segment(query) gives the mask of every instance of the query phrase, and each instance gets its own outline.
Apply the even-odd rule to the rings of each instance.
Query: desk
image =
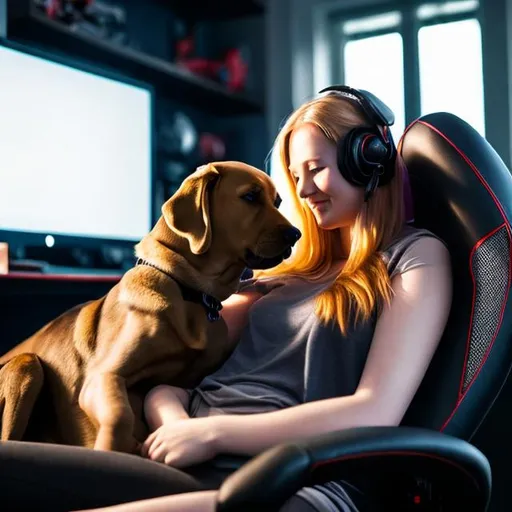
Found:
[[[48,274],[28,272],[13,272],[5,275],[0,275],[0,354],[2,354],[68,309],[74,306],[105,295],[120,279],[121,275]]]

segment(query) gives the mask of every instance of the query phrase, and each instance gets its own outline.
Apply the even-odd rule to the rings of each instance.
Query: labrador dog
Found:
[[[142,406],[145,393],[154,385],[165,384],[192,389],[207,375],[219,368],[235,348],[228,343],[227,328],[220,315],[221,302],[236,291],[245,268],[260,269],[275,266],[288,257],[300,234],[278,210],[280,200],[271,179],[263,171],[239,162],[216,162],[202,167],[185,179],[180,188],[162,207],[162,215],[150,233],[134,247],[138,261],[104,297],[75,307],[61,315],[0,358],[1,440],[25,440],[82,446],[96,449],[136,453],[147,435]]]

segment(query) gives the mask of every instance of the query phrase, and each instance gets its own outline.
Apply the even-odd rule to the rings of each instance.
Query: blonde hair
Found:
[[[379,313],[384,303],[390,303],[392,291],[386,264],[383,260],[380,253],[402,229],[404,221],[403,182],[403,162],[398,155],[396,162],[396,172],[390,183],[376,189],[368,203],[364,203],[351,228],[351,248],[345,264],[332,284],[316,298],[316,313],[325,325],[335,318],[341,330],[346,335],[352,308],[355,322],[368,320],[376,308]],[[294,129],[307,123],[317,126],[330,141],[336,143],[351,129],[358,126],[370,126],[369,122],[350,101],[335,95],[328,95],[313,100],[301,106],[291,115],[277,137],[274,148],[279,151],[279,160],[276,171],[285,185],[281,195],[291,203],[293,220],[303,234],[290,258],[274,268],[255,272],[255,277],[294,275],[312,278],[322,277],[331,269],[336,252],[336,244],[340,243],[339,230],[324,230],[319,228],[311,211],[298,196],[294,179],[289,171],[289,138]]]

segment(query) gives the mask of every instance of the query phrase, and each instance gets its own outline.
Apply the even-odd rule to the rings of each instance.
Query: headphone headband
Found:
[[[366,115],[374,124],[382,126],[390,126],[394,124],[395,120],[395,116],[391,109],[372,93],[365,90],[359,90],[348,86],[340,85],[334,85],[323,89],[318,93],[336,93],[358,104]]]

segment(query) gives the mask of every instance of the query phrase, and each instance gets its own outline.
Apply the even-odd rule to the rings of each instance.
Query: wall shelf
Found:
[[[57,50],[70,56],[86,60],[97,65],[103,65],[133,77],[153,84],[157,90],[177,101],[220,115],[259,114],[263,113],[263,105],[245,94],[231,93],[220,84],[193,74],[172,63],[130,48],[75,31],[66,25],[48,18],[33,6],[29,5],[23,13],[10,17],[8,23],[8,38],[14,40]]]

